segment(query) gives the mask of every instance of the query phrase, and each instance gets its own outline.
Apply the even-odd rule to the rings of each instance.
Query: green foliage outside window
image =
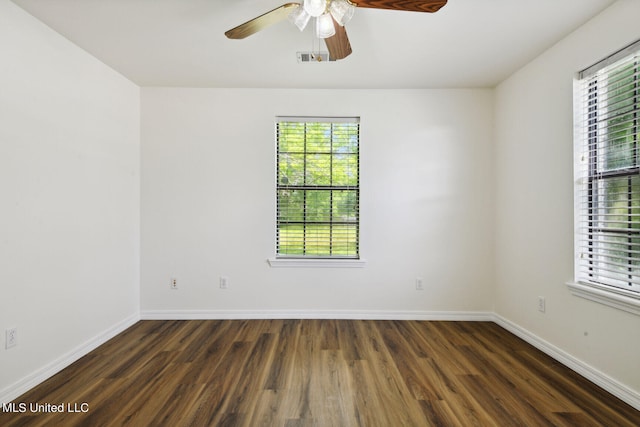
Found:
[[[590,106],[591,115],[589,139],[590,165],[589,198],[590,202],[589,227],[590,232],[589,261],[591,280],[604,284],[633,289],[640,275],[640,192],[639,135],[640,105],[639,66],[633,62],[591,81]]]
[[[336,257],[357,258],[359,253],[359,126],[358,122],[317,122],[279,121],[277,125],[277,255],[282,256]]]

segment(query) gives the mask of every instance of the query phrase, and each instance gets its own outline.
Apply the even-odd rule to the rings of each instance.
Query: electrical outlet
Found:
[[[538,299],[538,311],[542,312],[544,313],[546,309],[546,305],[545,298],[541,296],[539,296]]]
[[[222,276],[221,276],[219,281],[219,285],[221,289],[228,289],[229,283],[228,277]]]
[[[6,329],[6,349],[8,349],[17,345],[17,328],[9,328],[11,329]]]
[[[416,279],[416,290],[424,290],[423,281],[424,280],[420,277],[419,277],[417,278]]]
[[[170,281],[170,288],[173,289],[178,289],[178,285],[177,280],[176,278],[172,278]]]

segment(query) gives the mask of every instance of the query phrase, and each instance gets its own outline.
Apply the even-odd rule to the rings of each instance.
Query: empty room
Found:
[[[288,3],[275,0],[0,0],[0,425],[299,426],[640,425],[640,0],[307,0]]]

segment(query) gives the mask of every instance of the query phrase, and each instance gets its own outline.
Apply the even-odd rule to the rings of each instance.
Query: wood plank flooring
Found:
[[[25,409],[25,413],[0,413],[0,426],[15,426],[385,426],[640,426],[640,413],[495,324],[480,322],[369,321],[347,320],[196,320],[192,321],[141,321],[14,401],[16,410]],[[64,405],[64,412],[32,412],[30,405]]]

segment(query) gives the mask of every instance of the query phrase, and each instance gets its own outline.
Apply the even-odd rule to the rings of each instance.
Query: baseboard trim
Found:
[[[524,340],[538,349],[597,385],[638,410],[640,410],[640,393],[628,387],[598,370],[548,342],[542,339],[529,331],[499,315],[494,313],[494,322],[503,328]]]
[[[334,319],[367,320],[429,320],[434,321],[438,320],[445,321],[493,321],[493,312],[437,311],[433,312],[427,311],[368,311],[336,310],[147,310],[141,312],[141,320],[183,320],[206,319]]]
[[[0,391],[0,404],[8,403],[59,372],[104,343],[129,328],[140,320],[140,315],[137,313],[128,317],[106,330],[41,368],[32,374],[29,375]]]

